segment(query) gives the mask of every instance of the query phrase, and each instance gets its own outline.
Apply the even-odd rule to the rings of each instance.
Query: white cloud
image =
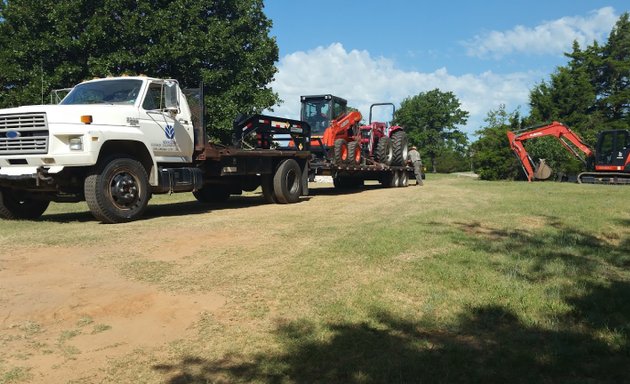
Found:
[[[451,75],[445,67],[430,73],[399,70],[393,61],[382,57],[374,58],[366,51],[354,50],[347,52],[341,44],[335,43],[327,47],[321,47],[305,52],[301,51],[286,55],[278,64],[278,73],[272,85],[274,91],[278,92],[284,103],[274,109],[275,114],[299,119],[300,95],[331,93],[347,99],[350,105],[359,109],[367,119],[370,104],[380,102],[392,102],[398,106],[404,98],[437,88],[445,92],[450,91],[456,95],[462,104],[462,108],[470,113],[469,121],[464,130],[468,133],[472,133],[482,125],[487,112],[504,103],[510,110],[527,103],[530,87],[543,76],[539,73],[528,72],[500,75],[490,71],[479,74]],[[378,120],[390,118],[378,116]]]
[[[491,57],[498,59],[513,53],[540,54],[561,54],[571,50],[573,41],[578,41],[582,47],[590,44],[595,40],[600,41],[605,38],[614,25],[618,18],[613,7],[605,7],[598,10],[593,11],[586,17],[565,17],[552,21],[548,21],[534,27],[517,26],[507,31],[492,31],[481,34],[468,41],[463,42],[469,56],[484,58]]]

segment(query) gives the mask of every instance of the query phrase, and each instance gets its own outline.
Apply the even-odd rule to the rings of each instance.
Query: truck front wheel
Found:
[[[4,219],[14,220],[18,220],[22,219],[31,220],[39,218],[45,211],[49,205],[50,202],[45,200],[38,200],[23,196],[19,196],[18,191],[5,188],[0,188],[0,217]]]
[[[94,172],[85,179],[84,188],[86,201],[94,217],[105,223],[118,223],[132,221],[140,217],[146,209],[150,195],[147,172],[141,164],[135,160],[123,157],[113,157],[99,165]]]

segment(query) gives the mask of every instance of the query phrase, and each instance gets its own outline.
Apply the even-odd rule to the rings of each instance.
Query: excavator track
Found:
[[[610,172],[583,172],[578,175],[577,179],[579,184],[600,184],[623,185],[630,185],[630,174],[626,173]]]

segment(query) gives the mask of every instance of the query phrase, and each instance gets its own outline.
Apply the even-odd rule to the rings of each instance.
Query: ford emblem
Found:
[[[9,139],[15,139],[21,137],[21,132],[13,130],[9,130],[11,131],[7,131],[6,136]]]

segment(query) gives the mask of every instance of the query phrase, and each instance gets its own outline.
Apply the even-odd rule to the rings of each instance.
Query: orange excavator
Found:
[[[524,147],[524,141],[546,136],[556,137],[564,147],[585,164],[587,171],[578,174],[578,183],[630,184],[630,130],[609,130],[600,132],[595,150],[591,149],[581,138],[564,124],[555,121],[551,123],[529,128],[524,131],[518,132],[506,131],[511,148],[520,162],[529,181],[548,179],[552,173],[551,169],[541,158],[538,163],[534,162]]]

